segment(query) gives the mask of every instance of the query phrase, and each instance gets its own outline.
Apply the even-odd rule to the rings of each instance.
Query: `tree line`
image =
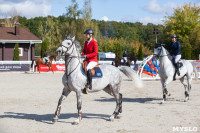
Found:
[[[22,26],[27,28],[38,37],[43,40],[43,44],[41,45],[36,44],[35,49],[36,55],[41,55],[42,57],[45,48],[49,54],[55,54],[56,49],[61,43],[64,39],[66,35],[70,34],[76,35],[76,40],[80,41],[82,48],[85,40],[84,31],[89,28],[94,29],[95,33],[95,38],[99,45],[99,52],[115,52],[118,58],[121,58],[124,50],[127,49],[128,55],[132,57],[137,56],[141,59],[145,56],[152,55],[155,44],[155,34],[153,33],[154,29],[158,29],[159,34],[157,35],[158,39],[158,43],[162,43],[166,44],[166,49],[171,42],[171,35],[177,33],[178,39],[181,43],[182,51],[182,58],[187,59],[198,59],[200,52],[200,7],[195,5],[185,4],[181,7],[175,8],[173,14],[165,17],[164,24],[160,24],[156,25],[151,23],[144,25],[138,21],[134,23],[130,22],[102,21],[91,19],[92,10],[91,5],[91,0],[85,0],[84,8],[81,11],[76,0],[72,0],[71,4],[66,9],[66,13],[60,16],[56,17],[52,16],[42,17],[37,17],[28,19],[25,17],[18,16],[18,20],[21,25]],[[141,51],[142,53],[138,52]]]

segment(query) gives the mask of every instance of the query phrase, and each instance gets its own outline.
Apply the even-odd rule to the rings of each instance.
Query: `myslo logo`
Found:
[[[196,127],[173,127],[173,131],[178,132],[197,132],[198,130],[198,128]]]

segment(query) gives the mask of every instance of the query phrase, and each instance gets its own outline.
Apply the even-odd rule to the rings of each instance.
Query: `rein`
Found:
[[[68,80],[68,77],[76,70],[79,64],[81,64],[79,55],[78,56],[68,56],[68,58],[70,58],[70,60],[67,62],[66,59],[65,60],[66,63],[65,63],[66,65],[65,66],[66,66],[66,71],[65,74]],[[67,74],[67,68],[68,67],[71,61],[73,58],[76,58],[79,59],[79,62],[76,66],[70,73]],[[66,52],[68,52],[71,48],[74,45],[72,44],[70,47],[66,47],[66,46],[62,45],[61,46],[65,47],[65,48],[67,48],[67,51]],[[74,46],[72,51],[70,55],[73,53],[74,50]],[[77,51],[77,48],[76,48],[76,51]],[[66,57],[65,57],[66,58]]]

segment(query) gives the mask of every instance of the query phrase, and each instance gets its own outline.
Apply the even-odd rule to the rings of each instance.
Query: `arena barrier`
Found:
[[[131,69],[132,68],[137,72],[138,76],[142,79],[159,79],[158,70],[159,72],[159,62],[152,61],[152,56],[150,56],[141,61],[137,61],[136,65],[135,63],[134,65],[132,61]],[[32,61],[0,61],[0,72],[18,72],[22,71],[27,72],[32,72],[35,70],[31,66]],[[63,61],[53,61],[52,64],[53,70],[56,71],[65,71],[65,62]],[[200,60],[189,60],[189,61],[194,63],[199,74],[199,79],[200,77]],[[40,68],[41,71],[48,71],[48,67],[44,65],[41,65]],[[99,64],[112,64],[112,61],[99,61]]]
[[[33,72],[35,67],[31,68],[32,61],[0,61],[0,72],[24,72],[22,71],[27,72]],[[65,62],[63,61],[53,61],[52,64],[53,70],[56,71],[65,71]],[[48,71],[48,66],[42,65],[40,67],[41,72],[42,71]],[[99,61],[99,64],[112,64],[112,61]],[[35,65],[35,64],[36,63],[32,64]]]
[[[0,72],[11,72],[15,71],[13,72],[26,71],[30,71],[30,69],[32,61],[0,61]]]
[[[65,71],[65,62],[63,61],[53,61],[52,64],[52,69],[50,69],[51,72],[53,68],[53,71]],[[40,68],[39,68],[41,72],[44,71],[48,71],[49,69],[49,67],[45,65],[40,65]],[[112,64],[112,61],[99,61],[99,64]],[[34,72],[34,69],[33,70]],[[36,70],[37,72],[37,69]]]

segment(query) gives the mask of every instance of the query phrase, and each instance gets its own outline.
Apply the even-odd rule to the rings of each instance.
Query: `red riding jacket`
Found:
[[[86,61],[87,59],[88,63],[92,61],[97,62],[98,62],[97,56],[98,54],[98,44],[97,43],[93,38],[89,43],[88,45],[88,41],[85,42],[83,52],[82,50],[82,55],[86,55],[87,56]]]

